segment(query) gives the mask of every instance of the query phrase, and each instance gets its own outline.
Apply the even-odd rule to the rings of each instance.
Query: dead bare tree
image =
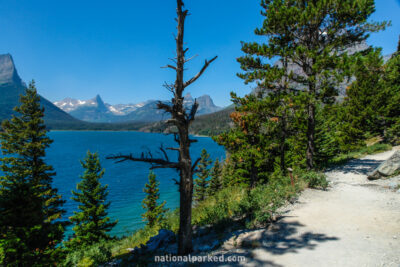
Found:
[[[157,107],[172,116],[166,123],[176,126],[177,131],[174,135],[175,140],[179,145],[179,147],[166,149],[178,152],[178,161],[174,162],[170,161],[165,149],[162,146],[160,149],[162,157],[158,158],[154,158],[150,152],[144,153],[139,157],[135,157],[132,155],[113,155],[106,158],[113,159],[118,162],[127,161],[144,162],[152,164],[152,169],[159,168],[173,168],[179,170],[180,181],[176,181],[179,186],[180,198],[180,224],[178,236],[178,255],[186,255],[192,252],[192,227],[191,223],[193,188],[193,175],[199,159],[192,164],[192,160],[189,152],[191,143],[196,141],[189,138],[189,126],[193,121],[199,105],[196,101],[188,111],[183,104],[184,99],[183,93],[186,88],[197,80],[217,57],[216,56],[210,60],[205,60],[203,67],[195,76],[184,82],[184,66],[191,58],[186,59],[185,56],[189,48],[184,48],[184,30],[185,20],[188,15],[188,10],[184,10],[184,4],[182,0],[177,0],[177,28],[178,32],[175,38],[176,42],[176,57],[173,59],[174,65],[167,65],[166,68],[172,68],[176,73],[176,80],[174,84],[165,83],[165,87],[173,93],[172,103],[170,104],[159,102]]]

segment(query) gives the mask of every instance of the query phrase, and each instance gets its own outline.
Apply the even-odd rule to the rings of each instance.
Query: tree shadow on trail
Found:
[[[282,255],[288,253],[297,253],[301,249],[314,249],[319,243],[331,241],[336,241],[340,239],[336,237],[331,237],[321,233],[305,232],[297,236],[298,228],[305,226],[298,222],[289,222],[281,221],[271,227],[271,231],[267,231],[263,232],[261,240],[262,242],[260,248],[264,249],[268,252],[277,255]]]
[[[354,159],[339,167],[334,168],[333,170],[342,172],[346,174],[347,173],[353,173],[357,174],[366,175],[371,172],[379,166],[383,161],[367,159]]]
[[[254,249],[258,250],[257,254],[262,253],[262,250],[269,254],[276,255],[282,255],[290,253],[298,253],[302,249],[314,250],[319,244],[324,242],[339,241],[339,237],[329,236],[321,233],[305,232],[299,234],[299,228],[306,226],[296,221],[286,221],[282,219],[288,216],[284,216],[277,222],[270,225],[267,229],[259,231],[243,231],[242,233],[246,234],[238,251],[232,250],[226,253],[224,257],[231,256],[242,256],[246,257],[246,263],[257,266],[270,266],[277,267],[283,266],[270,260],[266,259],[255,258]],[[267,255],[262,258],[268,258],[268,255]],[[225,264],[216,264],[220,266]]]

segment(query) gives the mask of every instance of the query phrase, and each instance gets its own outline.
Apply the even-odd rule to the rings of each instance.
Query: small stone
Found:
[[[392,189],[396,189],[398,187],[398,183],[394,182],[390,182],[388,185],[389,188]]]

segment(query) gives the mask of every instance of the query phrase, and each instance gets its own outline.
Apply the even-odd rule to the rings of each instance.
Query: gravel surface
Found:
[[[326,191],[308,189],[303,192],[296,203],[283,209],[282,218],[266,229],[244,231],[225,242],[221,249],[214,251],[213,255],[238,256],[246,256],[246,262],[240,264],[247,266],[355,266],[400,266],[400,192],[398,188],[400,181],[400,176],[384,180],[368,181],[366,174],[374,169],[383,161],[389,158],[395,150],[387,152],[368,156],[361,159],[353,160],[344,165],[326,172],[330,183],[330,188]]]

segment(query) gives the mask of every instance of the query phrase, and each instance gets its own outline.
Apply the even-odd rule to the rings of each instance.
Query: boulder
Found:
[[[378,166],[373,172],[368,175],[368,179],[372,180],[379,179],[383,177],[386,177],[391,176],[399,172],[400,172],[400,150],[398,150],[387,160]]]

